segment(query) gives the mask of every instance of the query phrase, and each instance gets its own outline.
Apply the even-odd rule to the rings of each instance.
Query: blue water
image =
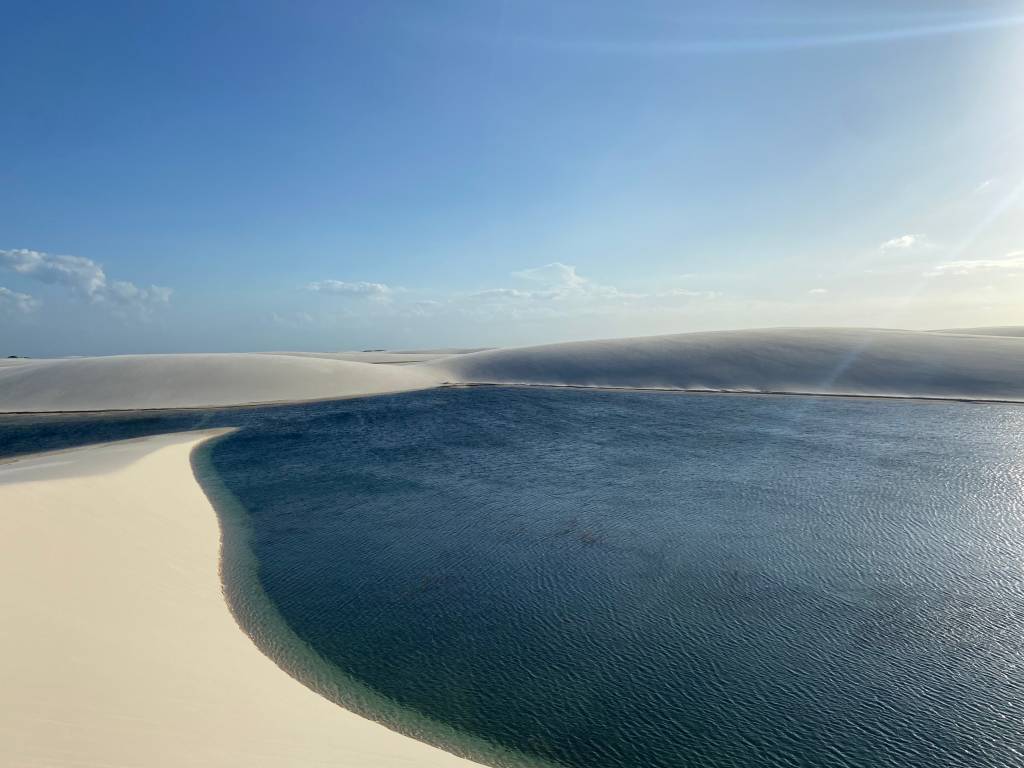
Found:
[[[262,588],[295,633],[338,669],[402,707],[474,737],[551,763],[582,768],[727,766],[1024,766],[1024,409],[1004,405],[470,388],[297,407],[172,415],[167,428],[237,424],[244,429],[211,447],[208,460],[246,510]],[[60,443],[59,423],[0,423],[0,453],[15,435],[19,446]],[[125,418],[106,435],[154,426]],[[70,435],[90,432],[80,420]]]

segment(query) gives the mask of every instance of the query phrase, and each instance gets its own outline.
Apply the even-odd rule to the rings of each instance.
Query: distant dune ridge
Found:
[[[996,326],[992,327],[984,327],[964,328],[946,329],[935,331],[933,333],[956,334],[978,335],[995,336],[1018,337],[1024,337],[1024,326]]]
[[[0,412],[30,412],[225,406],[251,403],[314,400],[434,387],[441,381],[436,371],[392,365],[381,365],[315,357],[262,354],[229,353],[219,354],[139,355],[29,361],[0,368]]]
[[[145,355],[22,361],[0,367],[0,412],[30,412],[222,406],[336,398],[429,388],[445,384],[506,384],[789,393],[1024,401],[1024,329],[961,329],[938,332],[839,328],[787,328],[710,332],[565,343],[454,354],[425,353],[321,354],[298,353]]]
[[[1024,338],[952,335],[911,331],[862,329],[770,329],[712,332],[559,344],[483,352],[429,364],[446,369],[450,381],[774,392],[1010,400],[1024,400]]]

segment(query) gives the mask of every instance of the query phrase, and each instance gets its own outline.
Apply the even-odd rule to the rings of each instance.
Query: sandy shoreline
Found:
[[[15,766],[316,766],[456,768],[476,765],[341,709],[282,672],[240,629],[225,604],[219,572],[220,530],[216,513],[193,475],[190,459],[194,447],[223,430],[157,436],[34,456],[0,466],[0,709],[0,764]]]

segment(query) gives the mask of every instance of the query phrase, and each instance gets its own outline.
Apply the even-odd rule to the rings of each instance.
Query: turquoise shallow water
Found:
[[[244,429],[212,446],[207,458],[219,481],[243,507],[260,586],[288,627],[345,679],[357,681],[399,711],[466,749],[487,742],[563,766],[1024,766],[1024,409],[1002,406],[855,400],[473,389],[441,391],[296,407],[102,421],[0,421],[0,451],[48,448],[80,437],[234,423]]]

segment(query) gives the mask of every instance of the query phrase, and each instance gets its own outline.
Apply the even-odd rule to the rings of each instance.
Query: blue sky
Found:
[[[604,1],[51,3],[7,5],[0,30],[5,62],[0,75],[0,353],[37,355],[133,352],[505,345],[594,337],[772,325],[868,325],[923,327],[1024,324],[1024,2],[916,0],[691,2]]]

